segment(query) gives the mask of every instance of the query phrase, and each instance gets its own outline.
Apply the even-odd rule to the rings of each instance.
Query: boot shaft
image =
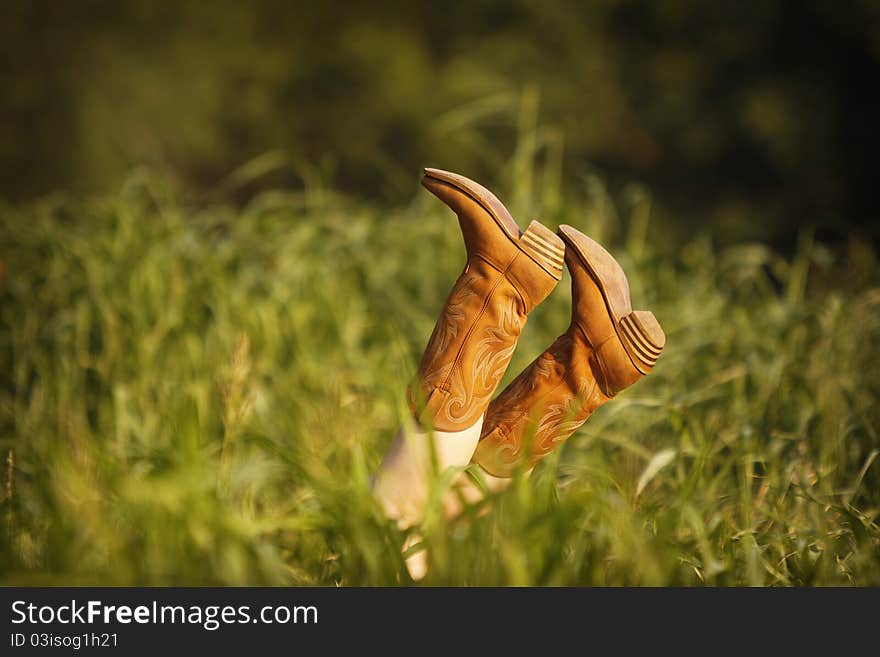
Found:
[[[524,464],[527,469],[532,467],[576,430],[600,406],[611,398],[599,388],[594,351],[576,328],[571,327],[526,368],[490,405],[485,418],[481,438],[472,460],[489,473],[498,477],[509,477],[519,465]]]

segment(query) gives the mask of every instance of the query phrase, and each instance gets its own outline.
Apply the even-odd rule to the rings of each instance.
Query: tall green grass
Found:
[[[377,585],[410,583],[400,551],[406,535],[385,519],[369,491],[369,478],[406,413],[405,389],[464,256],[455,219],[435,198],[420,192],[406,208],[368,208],[316,187],[301,193],[264,193],[239,211],[219,204],[188,207],[158,182],[137,174],[115,198],[85,202],[54,196],[22,208],[0,208],[0,445],[4,457],[0,538],[0,581],[4,584],[212,584]],[[605,406],[532,475],[447,524],[438,503],[449,477],[439,473],[421,532],[430,558],[429,585],[880,585],[880,408],[880,266],[869,245],[855,241],[841,251],[822,247],[804,229],[795,255],[785,258],[756,243],[719,249],[708,232],[673,243],[663,217],[652,217],[648,193],[635,189],[614,203],[597,179],[586,178],[578,195],[561,195],[552,165],[537,173],[527,153],[515,162],[516,184],[501,180],[501,191],[523,223],[538,211],[547,224],[571,223],[608,245],[628,273],[635,307],[651,308],[667,332],[667,347],[654,373]],[[569,321],[568,277],[530,318],[505,383],[563,331]]]

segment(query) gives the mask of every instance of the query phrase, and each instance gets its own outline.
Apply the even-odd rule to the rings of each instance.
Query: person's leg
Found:
[[[388,516],[397,519],[401,528],[412,526],[420,520],[428,496],[428,484],[434,465],[431,454],[432,446],[434,450],[437,472],[442,472],[448,468],[466,466],[470,461],[480,435],[483,421],[482,415],[475,424],[461,431],[453,432],[436,431],[433,436],[416,425],[400,429],[385,455],[374,482],[374,491]]]
[[[450,467],[462,467],[469,463],[480,434],[483,419],[482,415],[475,424],[464,430],[457,432],[437,431],[432,435],[415,425],[399,430],[385,456],[374,480],[373,490],[388,517],[395,519],[402,530],[408,528],[420,522],[427,501],[429,483],[436,467],[436,472],[442,472]],[[421,580],[427,572],[427,560],[425,550],[420,550],[408,557],[406,563],[411,576],[415,580]],[[403,547],[404,551],[421,540],[417,534],[411,534]],[[430,456],[433,448],[434,459]]]
[[[457,213],[468,259],[446,302],[422,358],[415,384],[410,389],[410,403],[419,428],[399,431],[375,478],[375,491],[388,514],[406,528],[421,520],[428,489],[432,443],[440,470],[450,466],[467,466],[481,432],[483,415],[507,367],[529,312],[548,296],[562,276],[564,248],[561,239],[535,220],[523,233],[504,206],[491,192],[474,182],[456,174],[428,168],[421,183]],[[433,438],[426,427],[433,427]]]
[[[460,515],[465,508],[477,504],[485,499],[487,493],[492,494],[500,492],[507,488],[513,479],[509,477],[496,477],[482,469],[477,475],[480,479],[479,485],[475,482],[473,473],[464,472],[459,475],[451,486],[443,501],[444,514],[448,521]],[[481,510],[481,514],[488,511],[490,507],[485,507]],[[525,473],[526,478],[531,474],[530,470]]]

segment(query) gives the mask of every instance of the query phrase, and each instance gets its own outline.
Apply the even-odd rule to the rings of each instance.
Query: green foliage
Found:
[[[678,0],[674,2],[546,0],[481,0],[446,4],[406,1],[312,3],[287,0],[88,0],[5,0],[0,3],[0,197],[24,200],[59,189],[93,193],[117,188],[134,165],[163,170],[194,192],[213,189],[234,166],[271,151],[278,165],[266,175],[270,185],[300,186],[315,180],[363,197],[403,202],[411,195],[412,172],[425,165],[460,171],[478,180],[491,180],[515,150],[523,120],[538,115],[546,128],[534,138],[575,171],[589,163],[599,166],[614,187],[634,178],[645,182],[678,222],[713,221],[717,236],[788,241],[805,219],[839,235],[844,220],[876,235],[874,170],[880,139],[871,118],[880,114],[880,86],[871,83],[880,64],[878,5],[874,0],[734,3]],[[521,112],[524,93],[532,112]]]
[[[261,584],[372,585],[410,583],[400,551],[407,536],[385,519],[369,491],[369,479],[406,412],[405,388],[464,255],[455,220],[441,204],[423,192],[408,206],[377,208],[355,204],[323,188],[261,194],[240,211],[215,203],[190,208],[157,182],[139,174],[113,199],[84,202],[54,196],[20,209],[0,208],[0,446],[4,460],[0,531],[0,581],[4,584]],[[649,196],[637,188],[613,202],[597,179],[589,179],[584,196],[565,198],[522,155],[518,183],[506,189],[516,215],[536,207],[549,224],[568,222],[608,244],[628,273],[636,307],[651,308],[667,331],[668,344],[654,373],[603,407],[535,473],[446,524],[434,503],[421,529],[431,564],[426,583],[449,585],[797,585],[880,584],[880,448],[877,373],[880,369],[880,266],[869,245],[853,241],[846,253],[831,253],[804,231],[796,255],[787,259],[758,244],[719,249],[705,233],[681,242],[667,241],[665,219],[651,215]],[[567,279],[531,317],[508,374],[508,381],[567,326],[569,308]],[[437,475],[438,494],[449,479]]]

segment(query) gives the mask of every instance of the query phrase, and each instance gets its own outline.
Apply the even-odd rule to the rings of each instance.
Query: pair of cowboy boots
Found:
[[[558,235],[534,220],[523,233],[502,203],[489,191],[465,177],[435,169],[426,169],[422,184],[457,213],[467,252],[467,264],[451,291],[426,348],[409,399],[421,425],[442,433],[444,441],[479,430],[479,439],[471,459],[493,477],[510,477],[518,466],[529,469],[568,438],[600,406],[651,371],[665,343],[665,335],[651,311],[632,311],[627,279],[621,267],[604,248],[571,226],[559,226]],[[567,265],[572,279],[572,317],[568,329],[493,400],[493,395],[506,370],[529,313],[550,294],[562,276],[563,262]]]

